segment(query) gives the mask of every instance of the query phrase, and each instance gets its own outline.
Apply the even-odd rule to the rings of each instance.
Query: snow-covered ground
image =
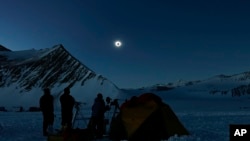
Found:
[[[190,133],[190,136],[177,137],[175,136],[170,138],[169,141],[229,141],[229,128],[230,124],[250,124],[250,98],[246,96],[244,97],[232,97],[229,95],[212,95],[207,92],[204,87],[194,87],[185,87],[168,91],[152,91],[162,98],[165,103],[169,104],[179,119]],[[42,136],[42,112],[15,112],[0,112],[0,141],[25,141],[29,140],[36,141],[45,141],[48,139]],[[115,98],[118,98],[120,105],[125,99],[129,99],[132,96],[141,94],[150,90],[131,90],[127,91],[123,91]],[[54,127],[56,129],[60,129],[60,121],[61,123],[60,114],[60,109],[56,108],[59,112],[56,112]],[[82,105],[84,110],[82,115],[86,118],[90,117],[90,104]],[[87,127],[85,122],[76,122],[76,127],[83,128]],[[94,101],[84,98],[87,100],[82,102],[92,103]],[[57,108],[59,103],[54,103]],[[79,101],[79,96],[75,98]],[[112,116],[112,113],[107,114]],[[200,92],[196,90],[201,89]],[[102,139],[106,141],[109,139]]]
[[[176,114],[185,127],[186,127],[191,134],[190,136],[176,137],[171,137],[168,141],[229,141],[229,124],[249,124],[250,115],[250,111],[245,109],[245,110],[241,109],[243,110],[222,112],[220,111],[186,111],[188,112],[182,111],[176,112]],[[30,140],[35,141],[45,141],[48,139],[42,136],[42,112],[0,112],[0,141],[26,141]],[[60,128],[60,112],[56,113],[54,128]],[[77,127],[85,126],[84,123],[76,122]],[[88,117],[87,113],[85,117]]]

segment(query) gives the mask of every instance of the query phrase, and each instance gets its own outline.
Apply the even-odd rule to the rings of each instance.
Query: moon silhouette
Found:
[[[122,44],[121,41],[115,41],[115,47],[119,48],[119,46],[120,48]]]

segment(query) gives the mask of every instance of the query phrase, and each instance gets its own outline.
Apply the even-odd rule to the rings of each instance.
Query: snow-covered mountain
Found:
[[[227,97],[249,97],[250,99],[250,72],[243,72],[245,73],[235,74],[230,76],[228,75],[220,75],[212,77],[208,79],[203,80],[191,81],[180,81],[173,83],[161,84],[157,84],[153,86],[147,87],[143,87],[135,90],[124,90],[127,91],[137,91],[145,92],[149,91],[157,93],[173,93],[176,91],[180,91],[183,93],[181,94],[177,94],[175,95],[181,96],[185,96],[185,97],[189,95],[200,97],[207,97],[205,98],[212,97],[224,96]]]
[[[53,95],[58,99],[62,92],[65,87],[71,87],[71,93],[77,101],[86,102],[91,105],[97,93],[101,92],[105,96],[116,97],[119,93],[119,88],[114,84],[110,81],[101,75],[97,74],[78,60],[73,56],[61,45],[57,45],[51,48],[36,50],[35,49],[20,51],[12,51],[0,45],[0,106],[22,106],[26,107],[33,106],[38,106],[39,99],[43,92],[43,88],[50,88]]]
[[[139,89],[122,89],[123,92],[127,94],[127,98],[136,95],[141,94],[147,92],[152,92],[160,96],[165,102],[170,104],[176,110],[198,110],[202,111],[207,110],[213,110],[211,111],[218,110],[222,111],[229,110],[237,110],[241,109],[250,110],[250,72],[245,72],[243,73],[237,74],[229,76],[224,75],[220,75],[212,77],[208,79],[193,81],[179,81],[174,83],[160,84],[148,87],[143,87]]]

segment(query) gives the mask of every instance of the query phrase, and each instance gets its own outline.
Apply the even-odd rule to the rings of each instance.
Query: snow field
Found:
[[[189,136],[178,137],[176,136],[171,137],[168,141],[229,141],[229,124],[249,124],[250,115],[250,111],[236,111],[234,112],[177,112],[176,114],[185,127],[187,128],[191,135]],[[45,141],[48,139],[42,136],[42,112],[0,112],[0,141],[26,141],[30,140],[35,141]],[[60,128],[60,112],[56,113],[54,128]],[[76,122],[76,126],[80,126],[84,123],[78,124],[81,122],[77,123]]]

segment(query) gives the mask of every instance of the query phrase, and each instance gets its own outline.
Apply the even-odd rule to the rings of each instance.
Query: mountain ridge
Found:
[[[144,87],[137,89],[124,89],[122,90],[129,91],[146,92],[148,91],[156,93],[160,93],[169,94],[174,93],[177,95],[181,95],[185,97],[184,95],[186,94],[191,96],[192,97],[206,97],[208,98],[212,96],[219,97],[217,96],[236,97],[249,97],[250,99],[250,72],[246,71],[241,73],[230,75],[226,75],[222,74],[218,75],[205,79],[201,80],[189,81],[178,81],[174,83],[158,84],[152,86]]]

